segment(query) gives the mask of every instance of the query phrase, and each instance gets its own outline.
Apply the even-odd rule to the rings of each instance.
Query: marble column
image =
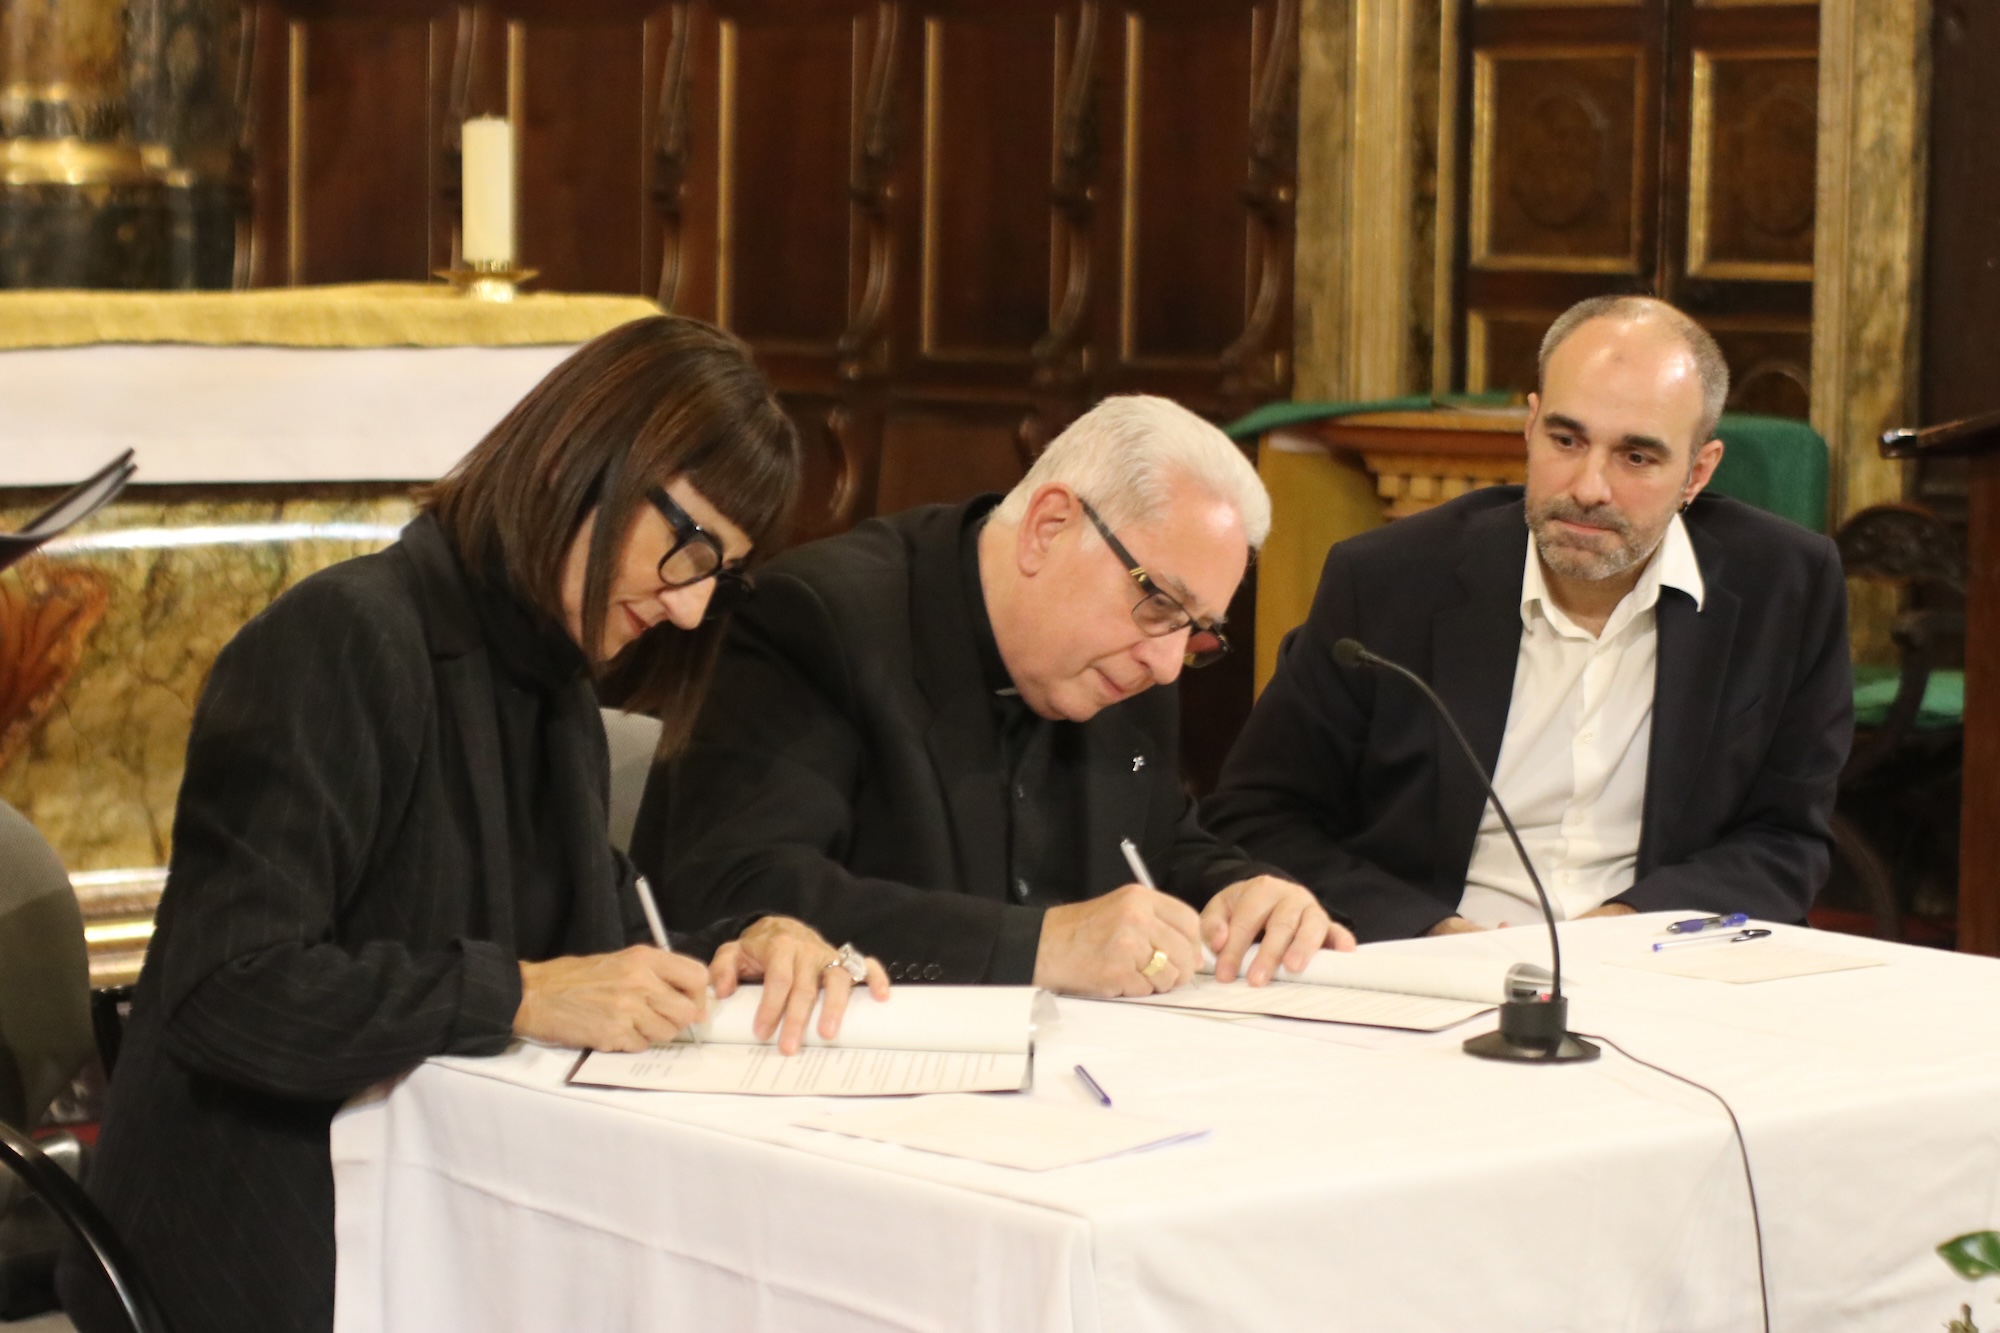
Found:
[[[1457,0],[1302,0],[1300,42],[1301,59],[1295,301],[1295,398],[1376,399],[1448,387],[1449,364],[1438,364],[1435,343],[1449,344],[1450,246],[1449,182],[1439,175],[1449,168],[1448,135],[1453,113]]]
[[[1917,391],[1920,292],[1927,176],[1927,126],[1930,14],[1929,0],[1822,0],[1811,420],[1830,445],[1831,517],[1835,525],[1867,505],[1904,499],[1906,464],[1882,459],[1876,442],[1885,430],[1919,423]],[[1889,634],[1897,608],[1893,589],[1858,581],[1849,586],[1851,639],[1856,661],[1896,661]]]
[[[129,135],[124,62],[125,11],[120,0],[0,0],[0,287],[146,288],[164,285],[166,274],[166,218],[161,184],[148,172]]]

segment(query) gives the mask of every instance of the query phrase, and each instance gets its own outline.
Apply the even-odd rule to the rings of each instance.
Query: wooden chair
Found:
[[[1856,668],[1856,740],[1842,775],[1834,825],[1837,858],[1856,881],[1882,938],[1899,939],[1919,881],[1928,869],[1948,884],[1955,882],[1960,772],[1962,757],[1964,672],[1943,668],[1948,644],[1965,636],[1963,611],[1917,607],[1899,614],[1890,631],[1900,659],[1891,673]],[[1966,582],[1965,554],[1953,533],[1927,509],[1910,504],[1884,504],[1853,514],[1835,535],[1847,576],[1888,584],[1902,590],[1944,595],[1936,600],[1962,604]]]

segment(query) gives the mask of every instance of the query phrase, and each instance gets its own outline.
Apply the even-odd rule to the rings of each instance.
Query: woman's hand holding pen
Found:
[[[615,953],[557,958],[541,962],[521,962],[522,998],[512,1026],[516,1035],[557,1045],[608,1051],[637,1052],[672,1040],[681,1030],[706,1017],[708,969],[698,960],[647,945],[636,945]]]
[[[766,916],[753,923],[738,939],[720,946],[708,971],[717,997],[732,995],[740,981],[763,981],[763,994],[752,1029],[761,1041],[777,1031],[780,1051],[788,1056],[799,1051],[814,1004],[824,989],[825,1001],[821,1007],[818,1036],[829,1040],[836,1036],[856,981],[836,962],[839,952],[806,924],[788,917]],[[886,972],[876,959],[865,959],[867,989],[878,1000],[887,1000],[891,990]]]

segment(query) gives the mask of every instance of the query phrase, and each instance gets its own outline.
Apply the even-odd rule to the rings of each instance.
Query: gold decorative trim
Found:
[[[1458,101],[1463,0],[1441,0],[1436,161],[1433,273],[1431,390],[1435,394],[1451,392],[1455,367],[1453,330],[1459,293],[1456,287],[1456,229],[1460,205],[1457,150],[1460,121]]]
[[[724,329],[732,328],[735,230],[733,224],[737,143],[737,100],[739,93],[739,23],[735,20],[726,18],[719,20],[716,206],[717,210],[715,263],[716,323]]]
[[[1466,313],[1466,391],[1470,394],[1487,392],[1489,370],[1487,352],[1488,323],[1483,312],[1472,310]]]
[[[506,77],[505,104],[512,137],[510,202],[513,214],[510,229],[513,239],[513,259],[518,264],[522,254],[522,178],[525,142],[528,31],[525,22],[511,19],[506,25],[505,59]],[[482,299],[511,299],[511,296],[498,296],[503,287],[490,285],[483,289]]]
[[[39,186],[144,185],[154,182],[139,151],[129,144],[94,142],[73,138],[53,139],[0,139],[0,183],[9,186]]]
[[[1710,251],[1710,218],[1715,124],[1713,79],[1716,57],[1706,50],[1696,50],[1692,72],[1690,165],[1688,212],[1687,270],[1690,277],[1721,280],[1814,281],[1813,264],[1778,261],[1713,260]],[[1760,49],[1726,57],[1732,59],[1815,59],[1818,52],[1786,48]]]
[[[1614,56],[1631,58],[1635,72],[1647,73],[1644,50],[1637,46],[1623,43],[1602,45],[1524,46],[1477,52],[1474,62],[1474,115],[1472,155],[1470,265],[1484,270],[1627,274],[1641,271],[1640,243],[1645,181],[1638,167],[1650,127],[1646,100],[1634,94],[1633,120],[1630,247],[1626,255],[1586,257],[1516,255],[1493,252],[1491,240],[1492,163],[1496,150],[1495,67],[1502,60],[1515,61]]]
[[[1410,351],[1413,175],[1412,77],[1414,6],[1406,0],[1354,0],[1354,98],[1351,130],[1352,174],[1349,190],[1349,300],[1346,351],[1350,389],[1357,399],[1402,395],[1412,387],[1408,364]]]
[[[919,354],[929,357],[937,356],[936,313],[936,273],[938,253],[938,189],[943,87],[943,20],[931,15],[924,20],[922,136],[922,181],[920,203],[919,322]]]
[[[1141,13],[1129,12],[1126,18],[1126,76],[1123,101],[1124,126],[1122,164],[1118,311],[1120,360],[1128,364],[1136,360],[1136,296],[1138,235],[1139,135],[1133,127],[1139,126],[1142,94],[1144,23]]]
[[[1530,8],[1634,8],[1642,5],[1645,0],[1474,0],[1476,7],[1483,9]],[[1740,0],[1745,3],[1762,3],[1764,0]],[[1808,3],[1813,3],[1817,0],[1804,0]]]
[[[287,284],[296,286],[303,284],[306,236],[305,203],[306,100],[307,26],[300,19],[288,23],[286,225]]]

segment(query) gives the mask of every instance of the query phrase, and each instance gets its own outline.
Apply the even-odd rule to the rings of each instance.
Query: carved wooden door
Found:
[[[1583,0],[1533,6],[1514,0],[1473,0],[1466,10],[1460,180],[1468,181],[1459,246],[1456,362],[1467,390],[1533,388],[1540,336],[1554,317],[1575,300],[1604,292],[1642,292],[1660,296],[1688,310],[1715,334],[1733,369],[1730,409],[1802,417],[1808,414],[1816,155],[1818,7],[1815,0]]]

